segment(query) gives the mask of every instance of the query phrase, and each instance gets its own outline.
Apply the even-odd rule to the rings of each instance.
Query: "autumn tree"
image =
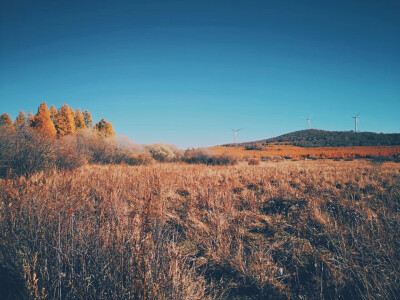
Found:
[[[87,128],[92,128],[93,126],[93,124],[92,117],[88,110],[85,110],[83,114],[84,114],[84,121]]]
[[[74,117],[74,122],[75,120],[75,112],[72,107],[69,107],[70,112]]]
[[[84,118],[84,114],[82,113],[81,109],[78,108],[76,111],[75,116],[75,123],[76,129],[86,129],[86,124]]]
[[[21,110],[16,118],[14,123],[16,128],[19,129],[21,129],[27,126],[28,126],[28,121],[24,112]]]
[[[94,128],[99,134],[107,137],[108,136],[115,136],[115,131],[114,133],[113,127],[111,123],[106,121],[105,119],[101,119],[95,126]]]
[[[63,136],[66,135],[74,133],[76,128],[75,123],[75,115],[74,113],[67,104],[64,104],[60,109],[57,116],[56,125],[57,133]]]
[[[50,111],[47,106],[45,102],[44,102],[39,105],[38,111],[34,118],[33,127],[38,131],[44,134],[49,136],[53,136],[56,135],[56,130],[53,122],[51,119],[50,115]]]
[[[56,120],[58,113],[58,112],[54,105],[52,105],[50,109],[50,116],[54,124],[56,124]]]
[[[2,128],[6,128],[10,130],[14,130],[15,129],[11,118],[8,114],[4,113],[1,115],[0,116],[0,127]]]
[[[35,117],[31,111],[29,111],[28,114],[27,118],[28,122],[28,126],[33,127],[35,122]]]

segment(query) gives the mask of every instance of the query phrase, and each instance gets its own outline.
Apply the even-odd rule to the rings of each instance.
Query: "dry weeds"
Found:
[[[400,291],[400,170],[398,164],[385,163],[376,167],[364,161],[338,162],[328,161],[277,162],[256,165],[216,166],[190,165],[175,163],[144,166],[88,165],[73,171],[59,171],[0,181],[0,269],[9,279],[3,282],[1,298],[12,299],[19,293],[29,294],[31,299],[204,299],[220,298],[241,299],[315,299],[395,299]]]

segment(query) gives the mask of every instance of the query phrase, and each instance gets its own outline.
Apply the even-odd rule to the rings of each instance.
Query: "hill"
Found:
[[[393,146],[400,145],[400,133],[393,133],[389,134],[369,132],[360,132],[356,133],[352,131],[331,131],[312,129],[304,130],[288,133],[280,136],[262,140],[242,143],[239,143],[238,146],[244,146],[248,148],[253,146],[273,144],[282,145],[290,145],[302,147],[343,147],[366,146]],[[223,146],[234,146],[234,144],[227,144]]]

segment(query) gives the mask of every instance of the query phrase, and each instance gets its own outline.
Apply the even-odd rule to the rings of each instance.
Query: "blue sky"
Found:
[[[233,132],[228,128],[244,128],[239,134],[239,142],[266,138],[306,128],[308,123],[301,116],[312,115],[312,128],[331,130],[352,130],[354,125],[351,115],[360,112],[360,131],[400,132],[400,1],[217,1],[56,1],[17,1],[0,1],[0,112],[8,112],[14,119],[20,109],[35,112],[42,101],[59,108],[64,102],[75,108],[89,109],[96,121],[103,117],[112,123],[117,134],[124,135],[139,143],[167,142],[185,148],[227,143],[233,141]]]

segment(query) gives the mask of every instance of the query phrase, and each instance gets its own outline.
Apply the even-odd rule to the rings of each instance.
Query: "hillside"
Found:
[[[366,146],[393,146],[400,145],[400,133],[389,134],[368,132],[361,132],[355,133],[352,131],[329,131],[313,129],[304,130],[288,133],[280,136],[262,140],[242,143],[238,144],[240,146],[250,146],[260,144],[264,145],[268,144],[289,145],[304,147],[343,147]],[[223,146],[234,146],[234,144],[227,144]]]

